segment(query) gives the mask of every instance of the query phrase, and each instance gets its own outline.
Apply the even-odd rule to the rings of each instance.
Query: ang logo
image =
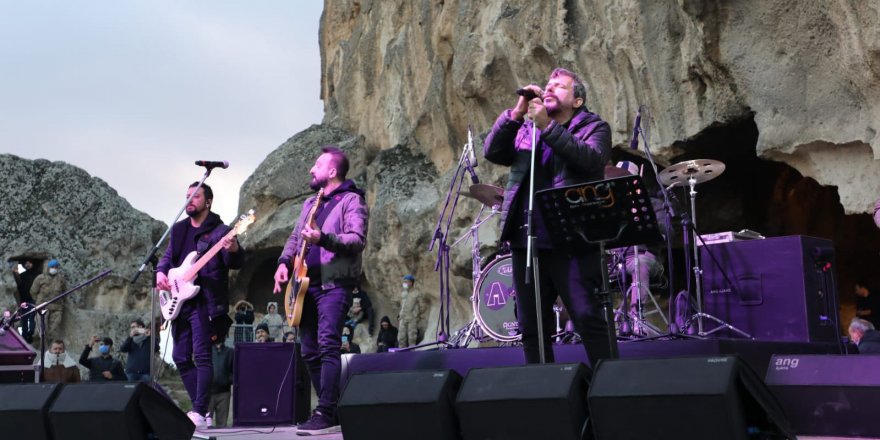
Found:
[[[490,309],[494,311],[502,309],[507,303],[508,299],[515,295],[514,290],[498,280],[491,283],[490,288],[486,291],[484,301],[485,305]]]
[[[799,363],[799,358],[792,357],[788,358],[777,358],[774,366],[776,370],[787,370],[797,368]]]
[[[597,185],[587,185],[567,190],[564,194],[566,201],[571,205],[577,206],[584,205],[597,205],[601,208],[609,208],[615,205],[615,200],[614,195],[609,184],[599,184]]]

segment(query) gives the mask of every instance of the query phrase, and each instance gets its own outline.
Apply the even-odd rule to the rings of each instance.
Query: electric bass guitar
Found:
[[[306,276],[308,268],[305,261],[305,257],[309,249],[309,244],[300,237],[301,243],[299,252],[294,260],[289,281],[285,291],[285,303],[286,321],[290,327],[298,327],[301,321],[303,304],[306,292],[310,283],[310,279]],[[304,224],[310,225],[314,229],[315,227],[314,222],[317,211],[323,195],[323,188],[321,188],[316,196],[315,201],[309,212]]]
[[[201,268],[222,249],[222,238],[196,261],[197,252],[195,251],[189,253],[179,267],[170,269],[168,273],[168,281],[171,287],[170,291],[159,291],[159,301],[162,315],[166,321],[173,320],[177,317],[184,302],[196,296],[200,289],[194,282]],[[242,233],[254,222],[254,210],[250,209],[247,214],[242,214],[237,222],[223,238],[230,238]]]

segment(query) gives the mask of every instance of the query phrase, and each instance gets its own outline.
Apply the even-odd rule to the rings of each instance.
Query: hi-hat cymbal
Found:
[[[492,185],[484,184],[474,184],[469,187],[468,192],[462,192],[463,195],[474,198],[487,206],[501,205],[503,198],[503,189]]]
[[[725,164],[716,160],[702,159],[681,162],[670,166],[666,168],[659,173],[659,177],[663,185],[667,186],[677,184],[685,185],[691,177],[697,183],[703,183],[721,175],[725,169]]]

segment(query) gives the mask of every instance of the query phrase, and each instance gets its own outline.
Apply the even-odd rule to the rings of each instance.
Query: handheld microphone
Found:
[[[538,97],[538,96],[533,90],[524,88],[520,88],[516,90],[516,94],[523,97],[527,100],[531,100]]]
[[[224,169],[229,167],[229,161],[213,161],[197,160],[194,165],[205,167],[211,169],[219,167]]]
[[[630,143],[630,147],[633,151],[638,149],[638,135],[640,130],[641,112],[641,106],[639,106],[637,114],[634,125],[632,138]]]

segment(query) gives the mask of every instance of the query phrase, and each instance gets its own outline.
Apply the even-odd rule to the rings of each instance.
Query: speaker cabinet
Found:
[[[339,414],[343,435],[346,440],[364,440],[379,439],[388,440],[417,438],[421,440],[455,440],[460,438],[453,410],[454,398],[461,384],[461,378],[454,370],[422,371],[367,373],[352,376],[340,399]]]
[[[582,364],[546,364],[496,368],[472,369],[464,381],[455,406],[464,439],[533,439],[578,440],[582,438],[587,418],[586,390],[587,386],[587,368]]]
[[[311,384],[300,353],[300,344],[292,343],[239,343],[235,345],[233,383],[233,425],[238,426],[292,424],[306,421],[310,415],[310,396]]]
[[[154,438],[169,439],[191,439],[195,428],[185,414],[164,396],[144,383],[112,382],[110,383],[90,383],[66,384],[49,410],[49,415],[55,440],[77,440],[87,438],[91,440],[129,440]]]
[[[46,440],[52,439],[48,415],[48,410],[61,388],[61,384],[12,384],[0,386],[0,432],[4,438],[15,439]]]
[[[713,244],[701,248],[701,267],[703,271],[703,311],[716,317],[744,331],[757,340],[770,341],[838,342],[837,313],[837,299],[833,243],[828,240],[803,236],[784,236],[764,239]],[[740,337],[725,328],[715,335]]]
[[[880,425],[877,421],[877,410],[880,406],[880,356],[866,355],[849,356],[837,355],[776,355],[771,358],[765,381],[779,401],[797,434],[817,436],[880,438]]]
[[[759,377],[736,357],[691,358],[623,360],[606,360],[599,363],[588,396],[590,412],[596,438],[604,440],[639,440],[648,438],[660,440],[742,440],[772,437],[751,437],[763,433],[788,435],[790,430],[781,410]]]

